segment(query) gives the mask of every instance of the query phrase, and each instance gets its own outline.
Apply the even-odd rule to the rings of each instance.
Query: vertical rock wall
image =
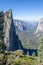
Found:
[[[4,41],[7,47],[7,50],[9,50],[10,44],[10,40],[11,42],[10,38],[9,34],[10,35],[9,31],[10,33],[11,24],[13,20],[12,15],[12,10],[11,9],[9,10],[8,11],[4,13],[4,26],[5,36]]]
[[[39,21],[37,28],[35,32],[35,34],[41,34],[39,33],[43,32],[43,19],[42,17]]]

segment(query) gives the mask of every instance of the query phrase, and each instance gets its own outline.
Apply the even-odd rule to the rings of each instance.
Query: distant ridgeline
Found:
[[[38,53],[37,55],[37,49],[25,49],[22,44],[21,41],[20,39],[19,41],[19,38],[17,34],[16,33],[15,26],[13,21],[12,10],[11,9],[7,11],[4,13],[3,11],[4,15],[3,18],[4,16],[4,25],[3,23],[4,27],[5,28],[3,28],[5,33],[4,42],[5,43],[7,47],[6,50],[10,51],[8,50],[13,51],[20,49],[23,50],[25,54],[29,53],[31,56],[34,51],[37,57]],[[2,15],[2,11],[0,16],[1,18]]]

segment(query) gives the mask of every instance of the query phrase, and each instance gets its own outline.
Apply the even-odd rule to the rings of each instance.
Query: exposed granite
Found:
[[[6,12],[5,11],[4,18],[4,22],[5,20],[4,25],[5,36],[4,40],[7,47],[7,50],[9,50],[10,44],[13,42],[11,41],[15,41],[11,39],[13,39],[12,35],[14,30],[14,28],[11,29],[11,26],[13,22],[12,11],[11,9],[9,10]],[[11,35],[9,34],[12,33]]]

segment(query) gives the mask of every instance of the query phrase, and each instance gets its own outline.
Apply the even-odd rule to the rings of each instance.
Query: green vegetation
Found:
[[[3,12],[0,13],[0,15],[2,15],[0,18],[0,65],[43,65],[43,38],[41,38],[41,43],[38,50],[38,57],[35,56],[35,53],[32,54],[32,56],[30,56],[28,55],[29,53],[27,53],[27,55],[24,55],[23,51],[22,50],[18,50],[13,52],[12,51],[6,51],[5,49],[6,49],[6,45],[4,44],[4,31],[3,31],[3,24],[4,24],[3,17],[4,15],[3,15]],[[30,48],[34,48],[34,46],[32,46],[32,44],[34,45],[35,43],[34,41],[37,41],[35,40],[36,38],[33,35],[31,35],[32,36],[32,38],[35,38],[35,39],[31,39],[30,37],[28,38],[29,35],[29,33],[27,34],[26,33],[23,33],[21,32],[21,34],[18,35],[21,35],[21,39],[23,43],[22,43],[24,45],[24,47],[28,49],[30,47]],[[26,34],[25,36],[24,34]],[[30,40],[28,41],[28,39]],[[24,36],[22,37],[22,36]],[[20,37],[19,37],[20,38]],[[27,38],[26,38],[27,37]],[[30,39],[31,39],[31,40]],[[37,39],[38,40],[38,39]],[[36,46],[36,45],[35,45]]]
[[[33,56],[25,55],[24,54],[22,50],[18,50],[13,52],[11,51],[5,51],[0,53],[0,65],[43,65],[43,38],[41,38],[41,43],[39,47],[38,54],[39,54],[38,57],[36,57],[34,52],[32,55]],[[1,47],[0,45],[1,49],[3,48]]]
[[[0,56],[0,65],[37,65],[37,59],[38,58],[27,55],[24,55],[22,51],[20,50],[18,50],[14,52],[9,51],[5,51],[5,54],[1,53]]]
[[[1,14],[0,19],[0,52],[3,51],[4,51],[5,47],[6,47],[4,43],[4,36],[3,27],[4,23],[3,18],[4,14],[3,16],[3,12],[0,12],[0,16]]]
[[[28,31],[24,31],[16,30],[16,34],[20,37],[19,38],[21,41],[22,46],[27,49],[37,49],[39,47],[40,43],[39,42],[39,38],[31,32],[30,31],[26,32]]]
[[[41,40],[38,53],[39,57],[39,63],[42,64],[43,64],[43,38],[41,38]]]

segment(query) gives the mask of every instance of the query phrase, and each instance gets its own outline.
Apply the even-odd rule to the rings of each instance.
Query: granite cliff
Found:
[[[43,32],[43,19],[42,17],[39,21],[39,24],[38,25],[35,33],[38,33]]]
[[[15,26],[13,21],[12,10],[11,9],[7,11],[4,13],[4,30],[5,34],[4,41],[7,47],[7,48],[5,49],[10,50],[12,51],[17,50],[21,48],[21,43],[19,39],[17,34],[16,33]]]
[[[9,50],[10,45],[10,41],[9,34],[11,30],[10,31],[11,23],[13,22],[12,13],[12,12],[13,11],[9,10],[8,11],[4,13],[4,26],[5,36],[4,41],[7,47],[7,50]]]

